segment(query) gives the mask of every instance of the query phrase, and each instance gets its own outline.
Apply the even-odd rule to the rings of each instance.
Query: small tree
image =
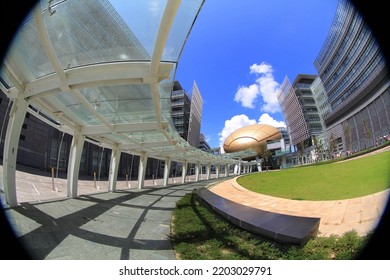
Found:
[[[333,155],[335,151],[336,147],[336,141],[332,132],[330,136],[328,139],[328,154],[329,158],[333,158]]]
[[[319,142],[318,149],[319,153],[321,156],[321,160],[323,160],[325,152],[325,147],[322,139],[321,139],[317,142]]]
[[[315,136],[313,136],[313,144],[315,148],[316,160],[317,161],[319,161],[320,156],[322,161],[322,156],[324,148],[321,139],[319,139]]]
[[[343,129],[345,138],[346,148],[347,151],[351,151],[352,149],[352,132],[349,124],[347,120],[346,122],[343,123]]]
[[[268,166],[272,165],[270,163],[270,159],[272,156],[271,150],[270,152],[267,148],[261,153],[261,157],[265,160],[262,162],[266,165],[264,166]]]
[[[372,137],[372,132],[368,123],[366,119],[363,119],[363,133],[365,141],[365,145],[364,149],[368,148],[367,147],[367,141],[369,141]]]
[[[305,146],[305,142],[304,140],[302,141],[298,144],[298,159],[301,163],[302,165],[303,163],[303,156],[306,145]]]

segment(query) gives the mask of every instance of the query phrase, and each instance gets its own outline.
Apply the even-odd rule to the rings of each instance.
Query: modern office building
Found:
[[[200,149],[204,151],[209,152],[211,148],[207,141],[206,136],[202,133],[200,133],[199,144],[199,149]]]
[[[317,141],[321,141],[321,143],[326,147],[328,143],[328,139],[326,135],[326,128],[325,119],[330,113],[330,105],[329,103],[327,94],[323,84],[322,81],[318,75],[315,80],[313,82],[311,86],[311,88],[318,112],[318,113],[323,131],[317,137]]]
[[[191,146],[207,152],[210,148],[204,137],[202,139],[201,128],[201,122],[203,101],[196,82],[194,81],[191,91],[188,93],[183,89],[179,81],[175,81],[174,84],[171,96],[172,110],[172,118],[175,128],[182,138],[188,142]],[[193,164],[188,167],[189,174],[193,174],[195,169]],[[176,162],[175,167],[180,169],[181,164]]]
[[[314,63],[326,92],[329,107],[322,111],[326,128],[327,137],[336,143],[337,149],[354,152],[371,147],[381,142],[390,132],[390,86],[389,74],[385,59],[379,46],[374,36],[361,15],[355,8],[351,2],[346,0],[341,0],[338,5],[335,17],[324,44]]]
[[[171,111],[173,123],[177,131],[182,138],[187,141],[188,139],[189,124],[190,120],[191,100],[187,93],[182,87],[179,81],[175,81],[173,87],[171,95],[171,103],[172,113]]]
[[[303,143],[304,153],[312,156],[326,158],[358,151],[380,144],[388,138],[390,133],[390,100],[389,87],[390,83],[389,74],[385,59],[373,35],[362,17],[351,2],[346,0],[340,0],[338,5],[335,17],[327,37],[314,63],[318,73],[317,77],[313,75],[311,80],[307,83],[301,81],[302,75],[298,75],[296,79],[292,84],[285,78],[278,96],[292,144],[299,150],[298,144]],[[296,162],[294,154],[290,154],[288,162]],[[317,150],[314,156],[313,151],[306,147],[313,145]],[[318,155],[318,149],[325,152]],[[306,159],[311,158],[304,155]]]
[[[322,127],[320,119],[311,88],[312,84],[316,78],[316,75],[298,74],[293,83],[291,84],[288,78],[286,77],[283,82],[280,90],[277,95],[279,103],[281,106],[283,115],[286,122],[288,132],[290,136],[291,144],[295,146],[296,149],[301,149],[300,145],[311,146],[312,137],[321,133]]]
[[[198,87],[194,80],[193,86],[190,92],[188,93],[184,90],[179,81],[174,82],[173,90],[171,95],[172,119],[175,127],[177,131],[183,139],[187,141],[190,145],[197,148],[201,148],[201,141],[202,139],[202,146],[204,146],[205,138],[201,139],[201,124],[202,112],[203,101]]]
[[[192,89],[190,94],[191,98],[191,105],[190,114],[189,127],[187,141],[191,146],[199,148],[199,140],[200,142],[201,124],[202,114],[203,100],[198,87],[195,81],[194,81]]]

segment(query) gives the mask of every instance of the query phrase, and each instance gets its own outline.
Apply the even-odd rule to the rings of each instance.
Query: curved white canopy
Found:
[[[42,0],[21,25],[2,67],[3,90],[13,101],[22,100],[27,101],[28,111],[60,130],[72,135],[76,133],[85,136],[87,140],[108,148],[117,147],[123,152],[139,155],[143,153],[149,157],[163,159],[168,157],[172,160],[208,164],[234,164],[241,155],[212,155],[191,146],[179,136],[174,127],[171,117],[170,95],[180,54],[196,18],[203,4],[203,0],[180,1],[176,0],[160,1],[110,1],[106,0],[92,1],[46,1]]]

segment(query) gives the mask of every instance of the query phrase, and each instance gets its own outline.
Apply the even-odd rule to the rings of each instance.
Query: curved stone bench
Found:
[[[271,212],[249,207],[224,198],[212,192],[206,188],[202,188],[195,191],[198,197],[216,212],[229,221],[242,228],[278,243],[302,246],[306,244],[309,239],[316,237],[320,222],[320,218],[306,217],[296,216]]]

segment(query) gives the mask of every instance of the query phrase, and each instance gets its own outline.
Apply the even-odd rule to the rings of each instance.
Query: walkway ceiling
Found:
[[[204,1],[200,0],[182,1],[173,0],[163,1],[151,1],[89,0],[45,1],[41,0],[21,26],[8,52],[1,69],[2,89],[13,102],[22,99],[28,100],[28,112],[38,117],[49,124],[68,134],[81,133],[89,141],[106,148],[118,147],[123,152],[139,155],[144,153],[149,157],[207,164],[234,164],[241,155],[237,154],[212,155],[191,146],[177,134],[172,121],[170,97],[179,58],[187,38]],[[253,152],[247,151],[243,155]]]

